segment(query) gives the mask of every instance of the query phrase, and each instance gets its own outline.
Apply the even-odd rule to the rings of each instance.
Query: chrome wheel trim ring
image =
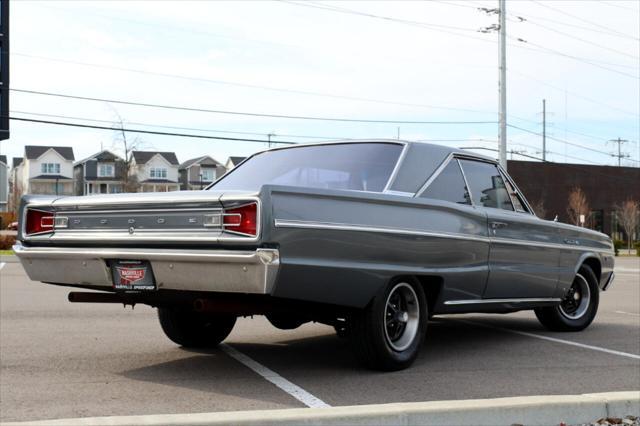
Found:
[[[571,320],[576,320],[582,318],[586,313],[589,307],[591,298],[591,292],[589,284],[586,278],[582,275],[579,272],[574,279],[571,289],[578,293],[579,297],[575,300],[579,303],[574,312],[567,312],[564,307],[565,303],[564,300],[559,306],[559,310],[562,315]],[[571,294],[575,294],[573,291]]]
[[[420,318],[420,303],[416,293],[412,286],[405,282],[400,282],[394,286],[390,292],[385,303],[384,318],[384,331],[387,344],[395,351],[401,352],[409,347],[414,341],[418,333]],[[398,324],[402,324],[402,329],[399,334],[393,333],[394,329]],[[399,305],[393,301],[400,301]]]

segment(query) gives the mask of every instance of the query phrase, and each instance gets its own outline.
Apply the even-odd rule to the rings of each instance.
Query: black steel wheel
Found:
[[[216,315],[201,313],[190,310],[184,310],[166,307],[168,308],[158,308],[158,315],[161,327],[167,337],[174,342],[185,347],[202,348],[209,348],[217,346],[220,343],[231,333],[236,321],[236,317],[227,315]]]
[[[349,336],[356,356],[367,367],[379,370],[392,371],[406,368],[412,364],[416,358],[423,341],[427,326],[428,312],[424,290],[417,280],[405,278],[391,281],[366,309],[353,315],[350,321],[350,331]]]
[[[549,330],[558,331],[579,331],[584,329],[589,326],[596,316],[599,302],[599,291],[597,278],[589,266],[583,264],[574,278],[572,284],[559,305],[552,307],[548,307],[535,309],[535,313],[540,322]]]

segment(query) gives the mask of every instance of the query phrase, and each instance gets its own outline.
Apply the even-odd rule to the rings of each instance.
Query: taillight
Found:
[[[234,208],[226,209],[223,215],[223,226],[226,231],[229,231],[253,236],[257,236],[257,203],[251,203]]]
[[[53,212],[35,209],[27,209],[25,228],[25,234],[28,235],[50,233],[59,228],[66,228],[68,224],[68,217],[56,216]]]
[[[44,233],[49,232],[53,232],[54,224],[54,215],[50,212],[40,210],[32,209],[28,209],[26,215],[25,232],[27,235]]]

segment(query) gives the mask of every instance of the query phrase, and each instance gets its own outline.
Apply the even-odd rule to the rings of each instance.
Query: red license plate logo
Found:
[[[119,281],[119,285],[132,285],[143,280],[146,275],[146,267],[115,267],[118,273]]]

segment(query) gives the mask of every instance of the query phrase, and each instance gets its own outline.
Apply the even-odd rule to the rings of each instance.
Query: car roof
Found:
[[[472,152],[456,148],[435,144],[395,139],[348,139],[309,143],[304,143],[273,148],[254,154],[255,155],[266,152],[300,148],[306,147],[345,144],[369,144],[373,143],[402,145],[403,149],[390,181],[391,185],[386,190],[407,193],[416,193],[428,178],[449,158],[454,155],[467,158],[471,158],[496,163],[495,159]]]

